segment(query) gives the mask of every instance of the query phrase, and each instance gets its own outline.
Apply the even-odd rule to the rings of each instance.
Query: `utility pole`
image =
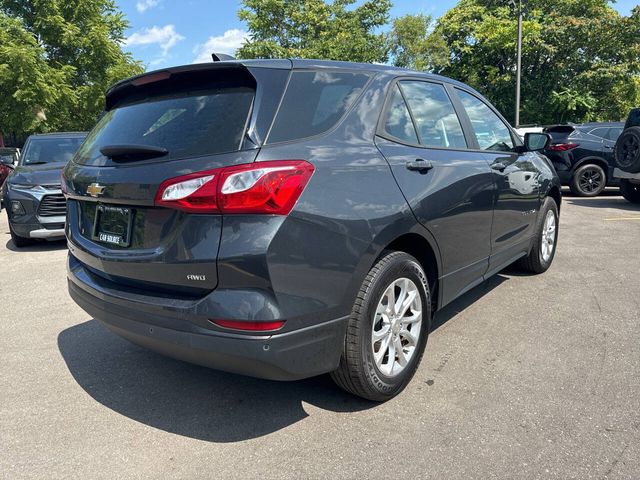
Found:
[[[522,1],[518,0],[518,28],[517,51],[517,63],[516,94],[515,117],[515,127],[520,128],[520,112],[521,90],[521,76],[522,68],[521,62],[522,58],[522,24],[523,20]]]
[[[522,40],[523,18],[524,11],[523,8],[523,0],[509,0],[510,3],[516,11],[518,17],[517,40],[517,61],[516,84],[515,116],[515,127],[519,129],[520,123],[520,114],[521,92],[522,55]]]

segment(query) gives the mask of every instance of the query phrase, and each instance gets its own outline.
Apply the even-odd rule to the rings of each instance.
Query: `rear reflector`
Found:
[[[578,147],[580,145],[573,143],[564,143],[560,144],[554,144],[548,147],[548,150],[555,151],[566,151],[571,150]]]
[[[196,213],[255,214],[268,214],[287,215],[296,203],[314,171],[314,167],[306,161],[298,160],[259,162],[228,167],[195,173],[166,180],[159,187],[155,201],[155,205]]]
[[[209,320],[214,324],[224,328],[245,331],[254,331],[259,332],[279,330],[285,325],[285,321],[270,321],[266,322],[246,321],[216,320]]]

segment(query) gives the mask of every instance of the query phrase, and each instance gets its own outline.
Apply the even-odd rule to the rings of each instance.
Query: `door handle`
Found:
[[[507,168],[507,165],[501,162],[495,162],[491,164],[491,168],[494,170],[496,170],[502,172]]]
[[[411,171],[427,172],[434,167],[431,161],[419,158],[414,161],[406,162],[406,168]]]

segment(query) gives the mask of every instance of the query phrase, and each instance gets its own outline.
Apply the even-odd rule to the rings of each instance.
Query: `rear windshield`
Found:
[[[104,159],[99,149],[106,146],[123,145],[139,145],[165,148],[169,153],[162,159],[174,159],[195,157],[239,150],[242,142],[255,92],[251,87],[235,87],[183,93],[177,95],[158,97],[134,103],[121,105],[107,112],[89,135],[86,142],[74,160],[80,164],[95,165],[104,164]]]
[[[357,99],[370,77],[363,73],[298,71],[292,74],[288,87],[268,138],[268,143],[274,143],[305,138],[325,133],[336,125]]]
[[[51,163],[67,163],[72,157],[82,143],[84,139],[83,137],[56,137],[46,138],[31,138],[27,143],[20,160],[20,165],[35,165]]]

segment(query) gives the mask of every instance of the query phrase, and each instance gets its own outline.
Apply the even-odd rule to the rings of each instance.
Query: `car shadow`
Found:
[[[59,350],[70,372],[78,384],[93,398],[105,406],[131,419],[168,432],[210,442],[234,442],[260,437],[285,428],[306,418],[305,403],[340,414],[361,411],[376,407],[377,404],[353,396],[336,387],[327,375],[295,382],[275,382],[226,373],[164,357],[130,343],[113,334],[93,319],[63,330],[58,337]],[[467,293],[437,314],[432,331],[440,327],[470,305],[505,281],[507,277],[498,275]]]
[[[563,198],[568,199],[573,199],[571,198],[580,199],[587,199],[607,197],[621,197],[620,191],[619,187],[608,187],[604,190],[596,197],[581,197],[577,195],[574,195],[568,187],[563,187],[562,194]]]
[[[58,337],[58,347],[69,370],[79,385],[94,399],[112,410],[141,423],[172,433],[209,442],[233,442],[260,437],[285,428],[306,418],[305,403],[338,413],[349,413],[368,409],[378,405],[358,398],[339,389],[327,375],[294,382],[275,382],[222,372],[164,357],[130,343],[116,336],[93,319],[61,331]]]
[[[38,241],[38,242],[28,246],[19,248],[15,246],[15,245],[10,238],[5,245],[6,249],[15,252],[23,253],[32,252],[42,252],[59,250],[68,248],[67,247],[66,239],[50,241]]]
[[[640,212],[640,204],[634,204],[629,202],[620,196],[599,196],[591,198],[575,197],[565,197],[563,200],[572,205],[594,208],[602,208],[615,209],[632,212]]]
[[[431,324],[431,332],[435,331],[474,303],[509,279],[509,278],[502,273],[493,276],[449,304],[440,310],[436,312]],[[505,270],[504,273],[514,276],[522,274],[514,268]]]

